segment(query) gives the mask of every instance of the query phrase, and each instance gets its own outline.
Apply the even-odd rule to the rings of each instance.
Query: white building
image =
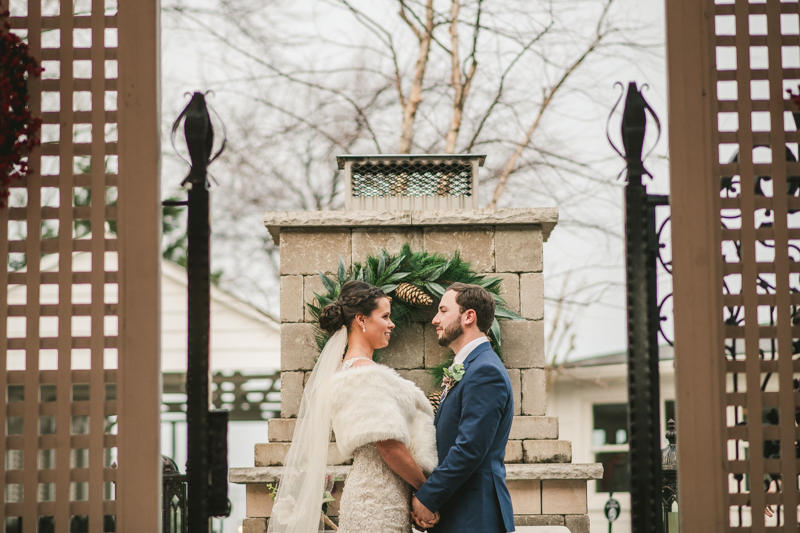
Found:
[[[627,366],[625,352],[589,358],[564,365],[548,395],[547,415],[559,417],[560,439],[572,441],[573,462],[579,463],[600,462],[606,466],[604,480],[590,483],[588,489],[588,506],[592,532],[608,532],[608,522],[604,514],[604,507],[609,498],[609,489],[614,491],[613,497],[621,504],[621,515],[613,524],[612,533],[627,533],[631,531],[630,516],[630,495],[628,491],[627,455],[629,450],[627,430]],[[667,445],[664,435],[667,420],[674,419],[675,384],[672,346],[661,346],[659,356],[662,447]]]

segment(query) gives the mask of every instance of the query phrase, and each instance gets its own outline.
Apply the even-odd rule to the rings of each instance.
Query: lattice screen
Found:
[[[723,317],[725,321],[725,402],[729,517],[728,523],[731,531],[762,530],[766,527],[785,526],[786,530],[796,530],[798,519],[798,417],[800,365],[795,359],[800,350],[800,166],[797,161],[800,134],[791,111],[800,109],[787,99],[786,88],[797,93],[800,82],[800,34],[797,2],[751,3],[739,0],[734,3],[718,3],[713,7],[714,67],[711,81],[716,88],[714,145],[719,148],[715,174],[721,176],[720,191],[721,248],[723,259]],[[764,507],[771,506],[776,516],[769,517]]]
[[[0,284],[0,297],[8,302],[7,315],[0,323],[0,338],[7,346],[7,356],[1,359],[0,386],[6,393],[6,408],[1,416],[6,435],[0,442],[5,460],[5,531],[81,531],[94,532],[119,531],[115,493],[118,472],[117,391],[119,354],[121,265],[118,259],[117,217],[118,189],[118,17],[116,0],[10,0],[12,31],[26,38],[32,52],[45,69],[41,80],[32,79],[29,85],[31,110],[43,119],[40,148],[29,155],[30,176],[12,184],[8,209],[0,209],[0,245],[9,262]],[[137,178],[159,181],[157,175]],[[159,513],[157,508],[140,511]],[[158,290],[157,279],[150,290]]]

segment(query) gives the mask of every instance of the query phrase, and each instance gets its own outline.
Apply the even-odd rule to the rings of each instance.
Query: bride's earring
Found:
[[[364,332],[365,334],[366,330],[365,324],[362,324],[362,332]]]

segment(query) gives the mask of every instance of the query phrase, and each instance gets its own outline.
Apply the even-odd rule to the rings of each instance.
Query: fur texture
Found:
[[[332,424],[340,452],[347,457],[351,457],[355,449],[367,444],[383,440],[396,440],[406,445],[415,461],[427,475],[438,465],[432,407],[423,393],[414,383],[403,378],[394,370],[383,365],[366,365],[338,372],[333,379],[331,394]]]

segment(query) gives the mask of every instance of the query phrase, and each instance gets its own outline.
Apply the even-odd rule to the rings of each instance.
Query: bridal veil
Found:
[[[314,533],[319,532],[327,466],[327,455],[331,429],[331,417],[330,394],[333,376],[339,368],[347,342],[347,328],[343,327],[328,340],[317,361],[304,390],[290,450],[287,455],[268,527],[268,533]]]

